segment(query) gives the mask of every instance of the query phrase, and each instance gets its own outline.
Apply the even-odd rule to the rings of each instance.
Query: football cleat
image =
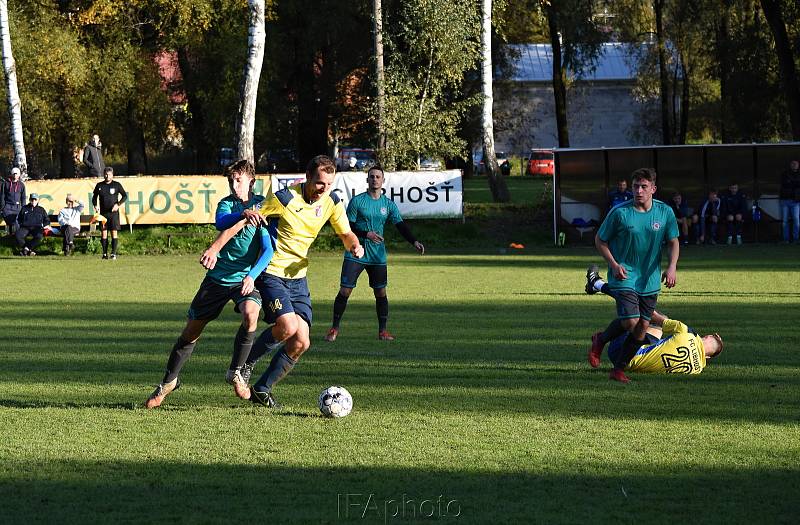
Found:
[[[250,392],[251,396],[250,399],[253,403],[257,403],[262,405],[268,408],[277,409],[281,409],[282,405],[277,402],[275,398],[271,392],[266,392],[258,391],[251,387]]]
[[[108,259],[108,254],[103,254],[101,258],[101,259],[106,260]]]
[[[591,347],[588,353],[588,359],[589,363],[592,368],[596,368],[600,367],[601,357],[604,345],[601,339],[602,332],[597,332],[591,336],[592,343]]]
[[[115,254],[111,254],[110,258],[111,260],[115,260],[117,259],[117,255]]]
[[[609,378],[611,380],[617,381],[626,384],[630,382],[630,379],[625,375],[623,369],[613,368],[610,373]]]
[[[232,385],[235,393],[240,399],[249,400],[251,396],[249,386],[242,376],[240,370],[228,370],[226,374],[226,382]]]
[[[241,377],[245,384],[249,384],[252,373],[256,363],[246,362],[242,367],[239,372]]]
[[[595,282],[601,279],[598,266],[593,264],[588,267],[586,274],[586,278],[587,280],[585,288],[585,292],[591,295],[599,292],[594,287]]]
[[[338,330],[339,329],[331,327],[327,333],[324,337],[325,341],[331,342],[335,341],[338,335]]]
[[[378,336],[378,340],[391,341],[395,340],[395,337],[386,330],[384,330],[379,332]]]
[[[159,407],[162,403],[165,397],[177,389],[181,386],[179,379],[177,378],[168,383],[160,383],[153,392],[145,403],[145,407],[148,409]]]

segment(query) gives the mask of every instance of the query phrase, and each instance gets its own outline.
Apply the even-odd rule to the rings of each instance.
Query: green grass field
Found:
[[[611,299],[583,294],[583,273],[596,256],[587,248],[529,250],[514,256],[437,256],[432,245],[425,258],[395,251],[390,263],[391,329],[399,338],[390,343],[376,341],[374,303],[365,281],[354,293],[337,343],[322,342],[338,285],[340,258],[335,254],[313,254],[310,283],[316,306],[311,349],[275,393],[286,409],[275,412],[237,400],[224,380],[238,317],[230,310],[210,326],[182,374],[184,385],[154,412],[140,407],[158,380],[203,271],[192,256],[124,257],[114,263],[87,256],[2,259],[4,291],[0,323],[0,523],[216,523],[374,523],[429,522],[450,523],[655,522],[796,523],[800,512],[800,324],[800,250],[793,245],[684,250],[676,289],[661,294],[660,309],[702,331],[719,331],[726,340],[726,352],[700,376],[637,376],[626,386],[607,381],[608,364],[596,372],[584,361],[590,334],[614,316]],[[347,386],[356,401],[353,413],[340,421],[320,418],[316,405],[320,389],[335,384]]]

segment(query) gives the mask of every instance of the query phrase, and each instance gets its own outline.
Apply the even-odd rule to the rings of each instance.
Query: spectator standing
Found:
[[[7,235],[12,236],[16,227],[16,223],[17,217],[26,201],[26,190],[24,182],[20,180],[21,172],[18,167],[13,167],[7,179],[3,181],[0,187],[0,211],[6,225]]]
[[[83,162],[87,168],[87,177],[102,177],[106,168],[101,151],[102,147],[99,136],[96,133],[85,147],[83,153]]]
[[[63,252],[66,257],[74,251],[74,237],[80,230],[80,217],[84,207],[84,202],[76,201],[70,192],[66,198],[66,206],[59,211],[58,218],[58,222],[61,227],[61,232],[63,236]]]
[[[746,195],[739,190],[738,184],[734,183],[729,186],[728,190],[721,195],[721,215],[725,215],[726,223],[727,245],[732,244],[735,236],[735,241],[737,245],[742,245],[742,228],[745,214],[747,213],[747,204]]]
[[[627,189],[627,183],[626,179],[620,179],[617,183],[617,189],[608,194],[608,202],[609,200],[608,209],[610,209],[622,203],[633,199],[633,193]]]
[[[670,204],[677,221],[680,233],[680,238],[681,244],[685,245],[688,244],[689,228],[690,217],[688,207],[680,192],[674,192]]]
[[[18,227],[16,233],[16,239],[17,245],[20,249],[20,255],[25,256],[36,256],[35,250],[40,243],[44,235],[44,228],[50,224],[48,215],[45,209],[38,205],[39,197],[37,193],[30,194],[30,201],[27,205],[23,206],[17,218]],[[30,234],[32,237],[31,241],[26,242],[26,237]]]
[[[127,195],[124,189],[120,183],[113,180],[114,173],[111,167],[104,168],[104,181],[97,183],[93,192],[92,202],[95,209],[99,208],[100,214],[104,216],[107,220],[102,224],[101,239],[101,244],[103,252],[102,259],[109,259],[108,252],[108,231],[111,230],[112,240],[112,249],[111,260],[117,260],[118,236],[118,231],[120,227],[120,223],[119,206],[127,200]]]
[[[779,198],[780,198],[783,241],[788,242],[792,241],[797,243],[800,239],[800,161],[793,159],[790,163],[789,168],[782,173]],[[793,227],[790,238],[789,223],[790,215],[793,223]]]
[[[699,208],[699,212],[692,216],[693,227],[697,244],[702,244],[707,241],[711,244],[716,244],[718,222],[721,209],[721,202],[715,189],[711,189],[708,193],[708,197]],[[710,236],[706,239],[707,228],[709,226]]]

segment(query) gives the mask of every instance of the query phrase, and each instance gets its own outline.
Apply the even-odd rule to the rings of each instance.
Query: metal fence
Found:
[[[680,191],[690,208],[698,209],[711,189],[724,190],[734,183],[747,195],[749,207],[756,199],[761,211],[761,220],[754,224],[749,214],[745,221],[745,241],[750,242],[772,242],[780,239],[780,207],[778,197],[781,173],[788,168],[789,161],[800,159],[800,143],[772,144],[654,146],[644,147],[587,149],[555,149],[554,202],[554,242],[558,243],[560,237],[574,243],[592,244],[596,230],[608,211],[608,194],[616,188],[617,181],[624,178],[631,187],[630,175],[636,168],[653,167],[658,173],[656,198],[668,203],[674,191]]]

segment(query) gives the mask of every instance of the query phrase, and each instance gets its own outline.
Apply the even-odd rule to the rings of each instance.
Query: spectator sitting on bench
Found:
[[[38,205],[39,197],[37,193],[31,193],[29,203],[23,206],[17,218],[18,227],[15,235],[17,244],[20,249],[20,255],[25,256],[36,256],[35,249],[40,243],[44,235],[44,228],[50,224],[49,218],[45,209]],[[31,240],[26,243],[26,237],[29,235],[33,236]]]
[[[738,184],[734,183],[729,186],[728,190],[721,195],[721,215],[725,215],[726,223],[727,245],[734,243],[734,235],[736,244],[742,244],[742,228],[745,214],[747,213],[747,201],[744,192],[739,191]]]
[[[699,212],[694,214],[692,217],[693,228],[697,244],[702,244],[707,241],[711,244],[716,244],[717,230],[721,206],[721,202],[715,189],[710,189],[708,193],[708,197],[699,208]],[[710,236],[706,239],[707,223],[710,223]]]
[[[676,191],[673,194],[670,205],[674,213],[679,227],[681,244],[685,245],[688,244],[689,226],[690,219],[688,207],[681,193]]]
[[[80,226],[81,214],[84,208],[84,203],[76,200],[70,192],[66,198],[66,206],[60,210],[57,221],[61,227],[61,231],[63,238],[63,252],[65,256],[70,255],[74,249],[74,240],[75,236],[80,230]]]

